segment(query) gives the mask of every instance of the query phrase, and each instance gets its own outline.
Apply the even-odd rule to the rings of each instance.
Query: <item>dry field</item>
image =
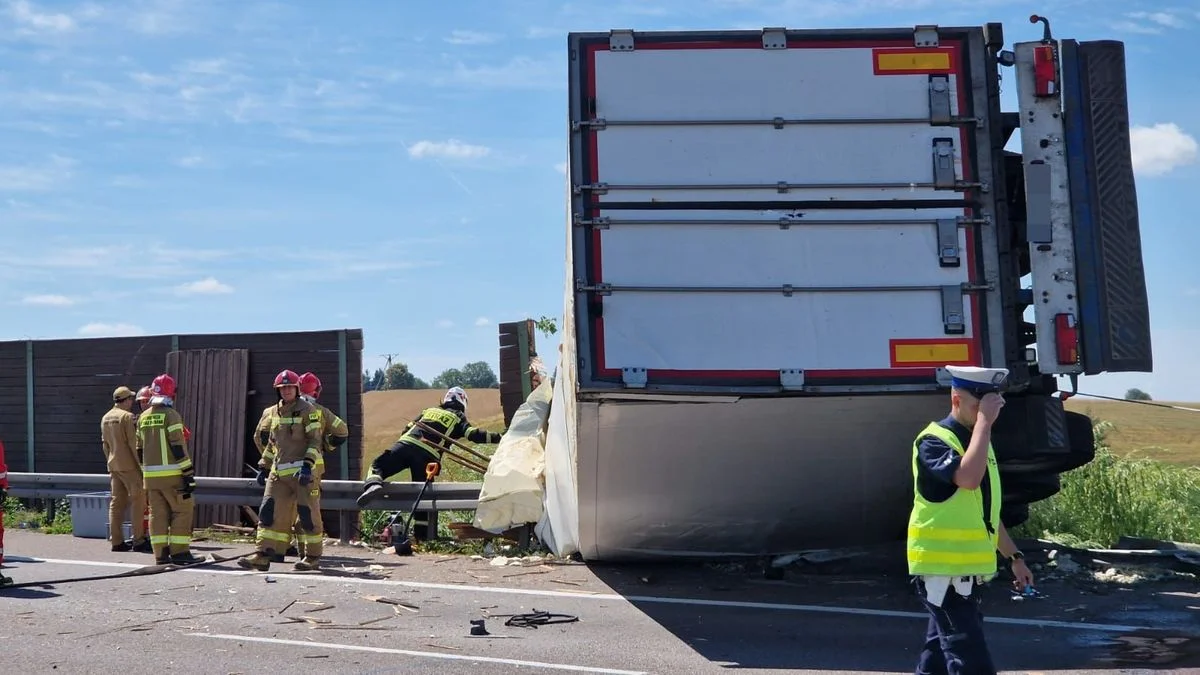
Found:
[[[1105,420],[1116,426],[1109,436],[1109,442],[1115,452],[1122,454],[1138,451],[1143,455],[1178,464],[1200,465],[1200,413],[1122,402],[1075,398],[1066,402],[1067,409],[1090,415],[1095,420]],[[366,393],[363,398],[365,434],[365,470],[373,459],[396,440],[407,422],[417,416],[422,409],[439,403],[442,390],[398,390]],[[468,389],[470,403],[468,415],[473,424],[491,429],[502,430],[503,422],[498,389]],[[448,478],[452,480],[480,480],[480,476],[454,465],[447,465]],[[492,445],[478,448],[487,455],[493,450]],[[1200,409],[1200,403],[1182,403],[1181,405]]]
[[[1067,409],[1089,415],[1095,421],[1108,421],[1116,427],[1108,433],[1108,442],[1114,453],[1125,454],[1137,451],[1140,455],[1178,464],[1200,466],[1200,412],[1192,412],[1132,403],[1080,398],[1071,398],[1066,403]],[[1170,403],[1176,405],[1200,409],[1199,403]]]
[[[423,409],[439,405],[444,390],[401,390],[368,392],[363,395],[364,437],[364,476],[373,459],[397,440],[408,422],[418,416]],[[498,389],[468,389],[468,419],[476,426],[497,430],[503,430],[503,418]],[[444,466],[446,480],[483,480],[481,476],[450,462]],[[490,455],[495,446],[476,446],[483,454]],[[401,480],[406,480],[407,472],[401,476]]]

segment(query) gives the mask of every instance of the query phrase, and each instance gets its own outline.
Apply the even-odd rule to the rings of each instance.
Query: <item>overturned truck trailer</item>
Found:
[[[946,364],[1001,366],[1011,369],[1008,402],[993,438],[1006,491],[1003,519],[1012,526],[1027,518],[1028,503],[1056,493],[1059,474],[1091,461],[1091,421],[1062,409],[1057,377],[1152,369],[1149,324],[1129,142],[1122,43],[1044,39],[1024,42],[1007,51],[999,23],[982,27],[643,33],[578,33],[569,35],[571,137],[568,278],[561,359],[547,443],[548,517],[557,549],[595,560],[775,554],[811,547],[870,544],[903,538],[910,501],[912,441],[923,425],[948,413]],[[1019,112],[1001,112],[999,82],[1002,69],[1018,92]],[[1003,149],[1018,128],[1022,142],[1015,153]]]

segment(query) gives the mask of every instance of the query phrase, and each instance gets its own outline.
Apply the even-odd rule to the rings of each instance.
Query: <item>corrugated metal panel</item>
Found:
[[[167,372],[176,378],[178,389],[176,408],[192,432],[190,447],[197,476],[240,477],[244,475],[246,401],[248,390],[250,352],[246,349],[200,349],[167,353]],[[196,507],[194,527],[202,528],[215,523],[238,524],[241,519],[236,506],[204,505]]]

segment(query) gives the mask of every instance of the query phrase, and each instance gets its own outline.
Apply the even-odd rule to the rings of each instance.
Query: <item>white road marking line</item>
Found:
[[[579,672],[598,673],[608,675],[649,675],[644,671],[635,671],[542,662],[492,657],[442,653],[390,648],[292,640],[265,637],[202,633],[187,633],[186,635],[198,637],[305,647],[404,655],[449,660],[490,663]]]
[[[310,574],[266,573],[254,571],[228,570],[209,568],[185,569],[179,572],[238,576],[267,575],[279,579],[390,586],[466,592],[523,595],[593,600],[624,601],[629,603],[668,604],[820,613],[917,619],[928,620],[926,613],[819,605],[812,605],[647,596],[642,596],[501,587],[491,587],[425,582],[353,578]],[[983,619],[986,623],[1120,633],[1142,630],[1155,630],[1152,626],[1109,624],[988,616]],[[138,568],[136,564],[6,556],[6,562],[36,562],[60,564]]]

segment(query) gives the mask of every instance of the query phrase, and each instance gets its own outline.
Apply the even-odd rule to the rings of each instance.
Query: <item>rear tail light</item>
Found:
[[[1054,47],[1050,45],[1042,45],[1034,48],[1034,61],[1035,95],[1039,97],[1056,96],[1059,92],[1057,85],[1057,66]]]
[[[1055,336],[1058,365],[1069,365],[1079,363],[1078,332],[1076,319],[1073,314],[1056,314],[1055,319]]]

